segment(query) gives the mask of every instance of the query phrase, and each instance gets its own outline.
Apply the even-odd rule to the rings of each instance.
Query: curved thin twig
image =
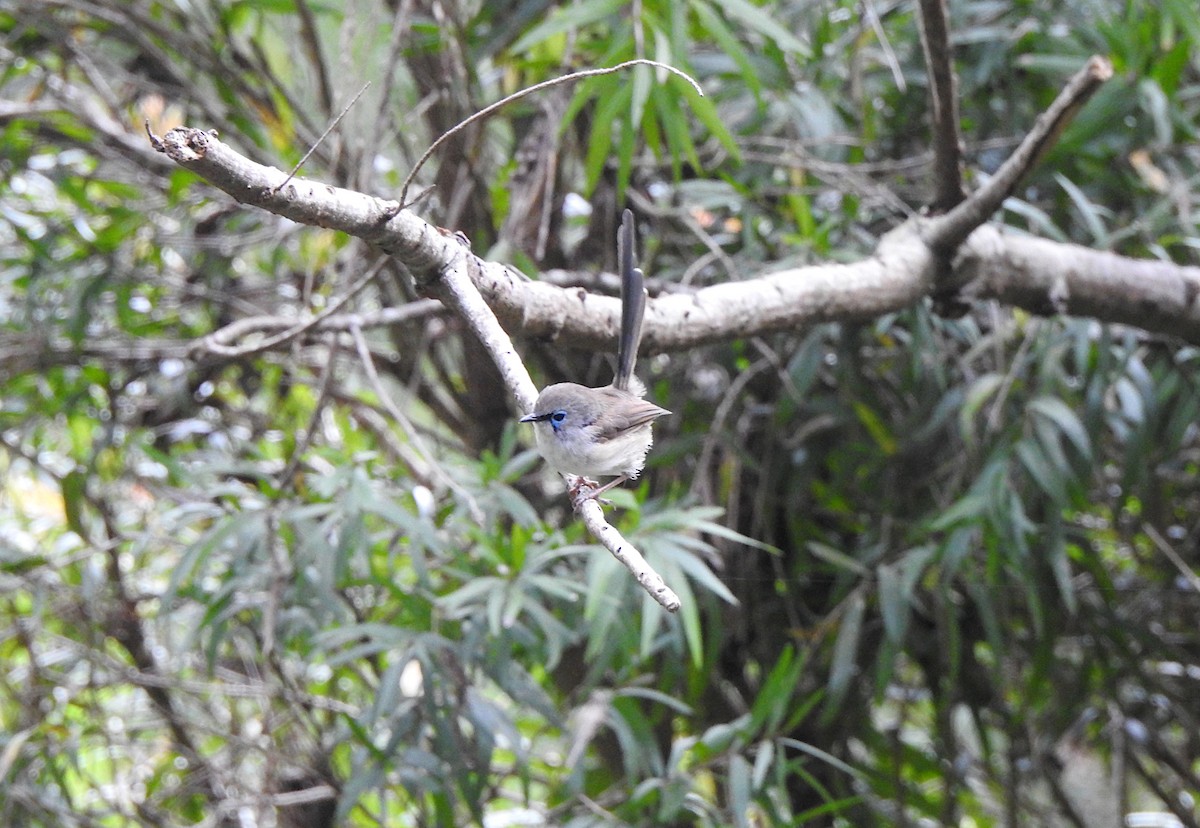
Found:
[[[415,175],[437,148],[451,137],[470,125],[489,116],[505,106],[539,91],[566,83],[572,83],[580,79],[614,73],[636,65],[650,65],[670,72],[688,81],[700,96],[704,95],[702,88],[696,80],[683,71],[664,63],[644,58],[637,58],[606,68],[582,70],[542,82],[518,91],[476,112],[441,135],[425,152],[418,160],[403,183],[399,203],[405,204],[408,189]]]

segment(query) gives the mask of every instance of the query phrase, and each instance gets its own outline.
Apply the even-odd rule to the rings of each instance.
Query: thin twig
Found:
[[[300,23],[301,39],[317,77],[317,87],[323,113],[327,118],[332,111],[333,101],[333,92],[326,64],[321,53],[321,45],[318,28],[312,8],[307,0],[297,0],[294,7],[298,13]],[[322,135],[317,144],[326,136]]]
[[[212,334],[191,340],[112,338],[108,340],[94,339],[76,343],[61,338],[48,341],[31,338],[0,337],[0,373],[15,375],[59,365],[74,365],[85,359],[98,359],[114,365],[153,362],[170,359],[187,360],[199,359],[225,361],[238,357],[211,351],[204,340]],[[402,325],[445,312],[445,305],[434,299],[423,299],[403,305],[358,313],[336,314],[325,318],[302,333],[345,333],[356,327],[365,330],[381,327]],[[219,330],[226,340],[275,331],[292,331],[296,324],[295,318],[280,316],[254,316],[238,320]],[[271,349],[278,349],[287,343],[290,337],[272,341]]]
[[[274,192],[278,192],[290,182],[303,165],[329,134],[341,121],[351,108],[370,86],[369,80],[353,97],[289,173],[282,183],[274,188]]]
[[[907,91],[907,84],[900,63],[883,27],[882,22],[872,0],[865,0],[863,5],[865,14],[874,32],[883,52],[885,62],[892,74],[893,81],[899,91],[903,93]]]
[[[1188,582],[1196,593],[1200,596],[1200,577],[1175,550],[1171,547],[1154,527],[1148,523],[1144,523],[1142,529],[1152,541],[1155,546],[1166,556]]]
[[[334,314],[372,281],[378,274],[387,260],[386,256],[381,256],[366,274],[353,284],[346,293],[336,298],[325,310],[311,318],[259,343],[235,347],[226,345],[224,341],[231,338],[237,332],[233,323],[204,337],[197,343],[197,347],[227,358],[238,358],[273,349],[311,329]]]
[[[539,91],[563,84],[569,84],[581,79],[615,73],[636,65],[650,65],[670,72],[688,81],[700,96],[704,94],[700,84],[688,74],[672,66],[653,60],[638,58],[624,62],[612,67],[596,69],[582,70],[542,82],[518,91],[478,111],[456,125],[436,139],[418,160],[404,181],[399,201],[402,205],[406,199],[408,189],[415,175],[432,154],[447,140],[470,125],[489,116],[505,106]]]
[[[266,511],[265,519],[266,523],[264,537],[268,552],[270,575],[265,604],[262,617],[262,639],[261,650],[264,656],[269,657],[274,653],[276,641],[276,629],[279,611],[287,587],[290,582],[293,572],[289,557],[279,536],[279,517],[277,508],[271,508]]]
[[[483,522],[484,518],[482,511],[473,497],[453,480],[434,460],[431,454],[425,447],[416,427],[385,390],[377,371],[366,340],[360,328],[352,328],[351,331],[359,357],[371,387],[388,413],[403,429],[431,475],[437,478],[440,483],[457,494],[468,508],[476,521]]]
[[[405,39],[410,34],[413,15],[413,0],[405,0],[395,4],[395,9],[390,26],[391,33],[386,53],[387,57],[382,63],[382,86],[379,99],[382,112],[393,111],[392,95],[396,84],[395,79],[403,51],[402,46]],[[392,128],[393,120],[388,118],[373,119],[374,136],[370,146],[382,146],[386,129]]]
[[[326,403],[330,395],[331,386],[339,354],[339,345],[337,336],[329,336],[329,354],[324,362],[318,384],[318,394],[306,428],[300,433],[300,437],[285,468],[276,479],[276,486],[281,490],[290,487],[300,463],[311,442],[316,431]]]

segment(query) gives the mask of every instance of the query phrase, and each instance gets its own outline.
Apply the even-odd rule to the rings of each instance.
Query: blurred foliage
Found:
[[[240,207],[152,151],[144,134],[182,124],[214,130],[257,161],[291,169],[366,80],[372,85],[303,168],[307,177],[392,198],[423,148],[464,116],[517,89],[570,71],[649,56],[694,74],[707,94],[644,66],[520,103],[447,144],[418,178],[437,189],[417,210],[533,273],[573,277],[610,267],[616,207],[630,202],[641,217],[643,260],[657,291],[742,278],[809,261],[859,258],[930,194],[925,72],[912,4],[669,0],[487,3],[266,0],[0,0],[0,791],[0,820],[9,825],[1110,825],[1125,811],[1163,811],[1196,826],[1200,581],[1200,352],[1159,335],[1076,319],[1044,319],[987,303],[947,320],[924,304],[866,324],[840,324],[644,359],[653,398],[671,409],[642,482],[614,494],[613,518],[685,600],[679,616],[666,616],[572,520],[557,482],[543,475],[478,348],[437,310],[379,326],[370,314],[417,300],[403,269],[391,261],[353,303],[362,333],[305,337],[263,353],[218,358],[193,343],[246,317],[296,318],[329,305],[375,258],[357,242]],[[999,218],[1017,229],[1093,247],[1196,265],[1200,32],[1190,3],[971,1],[951,4],[968,163],[976,176],[991,172],[1088,54],[1108,54],[1118,69]],[[607,382],[607,360],[548,343],[522,343],[540,379]]]

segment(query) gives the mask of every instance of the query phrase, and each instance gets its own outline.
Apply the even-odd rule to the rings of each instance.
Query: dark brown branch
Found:
[[[1047,110],[1038,117],[1028,135],[985,185],[945,215],[933,219],[927,226],[925,237],[930,246],[941,255],[949,255],[977,228],[987,221],[1014,190],[1022,178],[1027,175],[1054,143],[1065,127],[1096,90],[1112,76],[1112,65],[1106,58],[1094,56],[1067,84]]]
[[[322,112],[327,118],[333,115],[333,102],[334,96],[325,60],[322,53],[320,37],[314,14],[307,0],[300,0],[295,5],[300,22],[301,35],[300,39],[309,62],[312,66],[317,78],[318,95]]]
[[[934,165],[933,169],[935,190],[931,206],[933,213],[942,213],[961,203],[965,197],[962,174],[963,170],[963,144],[959,128],[959,114],[957,94],[957,80],[953,69],[949,33],[947,0],[920,0],[920,34],[930,86],[930,108]]]

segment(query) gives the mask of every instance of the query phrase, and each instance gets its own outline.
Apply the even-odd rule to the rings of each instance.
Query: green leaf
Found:
[[[863,402],[855,401],[852,406],[860,422],[866,429],[882,452],[888,456],[895,454],[897,447],[897,443],[890,431],[875,411]]]
[[[697,520],[691,525],[697,530],[736,543],[776,555],[783,555],[782,551],[777,547],[733,530],[721,524],[708,520]]]
[[[581,0],[583,1],[561,6],[545,21],[529,30],[510,47],[512,53],[521,53],[554,36],[604,20],[621,12],[626,6],[625,0]]]
[[[738,20],[750,29],[773,41],[782,49],[802,57],[810,57],[808,46],[793,35],[761,9],[747,0],[721,0],[721,9],[730,17]]]
[[[834,647],[828,683],[829,696],[826,701],[826,716],[834,715],[840,706],[853,678],[858,674],[857,653],[860,642],[866,603],[862,591],[856,590],[847,599]]]
[[[775,745],[773,741],[768,740],[758,743],[752,778],[752,783],[755,790],[760,790],[767,782],[767,775],[771,768],[775,754]]]
[[[735,753],[729,757],[727,777],[727,793],[729,800],[729,808],[736,826],[747,828],[750,824],[748,819],[752,794],[751,766],[740,753]]]
[[[1073,615],[1078,611],[1078,598],[1073,579],[1067,545],[1064,540],[1062,521],[1056,516],[1050,522],[1044,537],[1046,554],[1059,591],[1069,612]]]
[[[1163,6],[1173,21],[1186,32],[1187,38],[1191,43],[1193,50],[1200,49],[1200,17],[1196,12],[1196,7],[1192,0],[1164,0]]]
[[[86,487],[87,479],[84,473],[78,469],[70,472],[62,478],[61,487],[64,511],[68,527],[86,542],[88,538],[88,533],[83,523],[82,512],[86,497]]]
[[[805,661],[796,658],[794,648],[788,644],[782,649],[753,702],[749,727],[751,732],[771,734],[775,733],[792,706],[791,699]]]
[[[1028,440],[1023,440],[1016,444],[1016,453],[1022,464],[1036,483],[1055,503],[1061,506],[1068,502],[1066,483],[1061,474],[1046,458],[1038,443]]]
[[[628,109],[632,93],[631,85],[620,82],[612,78],[605,78],[610,82],[603,85],[598,91],[598,99],[588,145],[588,150],[585,162],[586,194],[593,192],[609,159],[613,135],[613,126]]]
[[[1090,438],[1079,417],[1060,398],[1044,396],[1030,401],[1028,409],[1053,423],[1087,460],[1091,460],[1092,454]]]
[[[673,177],[678,181],[682,176],[682,162],[685,158],[695,169],[703,168],[695,149],[687,124],[687,120],[679,106],[675,87],[669,86],[657,88],[652,98],[655,104],[657,117],[667,141]]]
[[[1090,200],[1084,192],[1064,175],[1057,172],[1054,177],[1067,193],[1069,197],[1083,219],[1096,246],[1103,248],[1108,246],[1109,233],[1105,225],[1105,218],[1110,217],[1101,215],[1109,211]]]
[[[816,541],[810,541],[805,546],[811,554],[839,568],[860,576],[867,577],[871,574],[870,569],[857,560],[830,546]]]
[[[878,566],[880,608],[887,636],[894,644],[901,645],[906,635],[915,586],[935,552],[935,548],[931,546],[921,546],[908,551],[895,563]]]
[[[741,146],[727,127],[726,120],[709,97],[700,95],[691,84],[672,74],[667,80],[668,88],[679,92],[686,99],[691,110],[712,136],[718,140],[735,161],[741,161]]]
[[[710,4],[704,0],[693,0],[690,6],[695,13],[701,25],[714,40],[725,54],[732,58],[741,71],[741,78],[757,99],[762,93],[762,85],[758,74],[741,44]]]
[[[798,750],[815,758],[851,776],[864,784],[871,784],[868,776],[844,761],[813,745],[788,737],[779,739],[779,745]]]
[[[973,443],[976,439],[974,423],[980,409],[995,393],[1005,381],[1005,375],[998,373],[990,373],[979,377],[970,385],[959,414],[959,429],[966,442]]]

